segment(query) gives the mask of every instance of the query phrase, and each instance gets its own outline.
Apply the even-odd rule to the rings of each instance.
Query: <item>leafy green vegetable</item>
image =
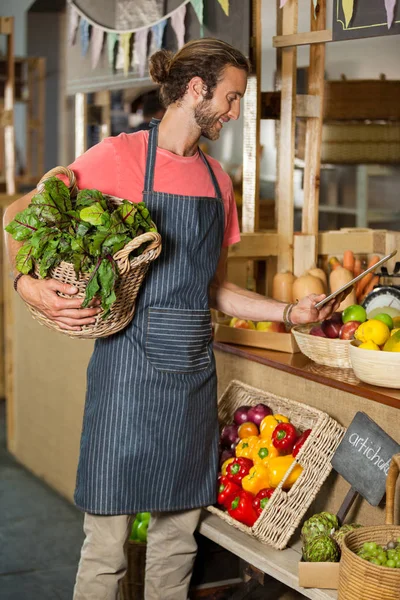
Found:
[[[98,190],[81,190],[75,199],[71,198],[67,186],[55,176],[45,181],[42,191],[33,197],[30,205],[23,211],[16,215],[15,219],[6,227],[6,231],[16,240],[25,242],[17,254],[16,261],[17,270],[25,274],[31,273],[37,263],[41,278],[49,277],[49,271],[64,261],[73,264],[77,276],[81,273],[90,273],[83,305],[86,308],[96,295],[100,297],[105,317],[116,298],[115,289],[119,274],[113,255],[135,237],[147,231],[155,231],[149,212],[143,202],[136,204],[123,200],[117,208]],[[138,255],[144,250],[140,248],[131,254]]]

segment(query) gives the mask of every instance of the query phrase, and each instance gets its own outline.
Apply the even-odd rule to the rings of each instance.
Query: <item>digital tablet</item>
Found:
[[[375,271],[379,267],[386,262],[391,258],[397,254],[397,250],[393,250],[389,255],[387,255],[381,259],[374,265],[364,271],[359,275],[343,286],[334,292],[330,294],[324,299],[316,304],[315,306],[318,310],[328,302],[339,295],[344,291],[348,289],[365,276],[369,273]]]

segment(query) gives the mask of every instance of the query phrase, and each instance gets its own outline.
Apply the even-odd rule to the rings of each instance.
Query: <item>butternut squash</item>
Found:
[[[322,282],[324,286],[324,292],[326,293],[328,287],[327,282],[327,278],[326,274],[324,270],[320,268],[315,267],[313,268],[308,270],[307,273],[315,277],[318,277]]]
[[[336,267],[330,274],[329,278],[330,288],[331,292],[335,292],[341,287],[352,280],[353,276],[351,272],[343,267]],[[338,310],[341,311],[350,306],[357,303],[355,290],[353,285],[353,289],[341,303]]]
[[[317,294],[319,295],[325,293],[323,283],[320,278],[307,273],[306,273],[296,279],[293,285],[293,301],[299,300],[302,298],[311,294]]]
[[[279,273],[276,273],[273,279],[272,288],[272,295],[273,299],[283,302],[290,303],[293,301],[293,284],[296,278],[291,272],[283,272]]]

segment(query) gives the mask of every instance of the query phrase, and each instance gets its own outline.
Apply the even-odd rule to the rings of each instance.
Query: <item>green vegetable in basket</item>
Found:
[[[332,534],[332,537],[341,548],[345,535],[349,532],[359,528],[363,526],[362,525],[357,523],[350,523],[342,526],[336,531]]]
[[[51,275],[51,271],[63,261],[73,264],[77,278],[81,272],[90,274],[86,289],[86,295],[82,306],[86,308],[95,296],[99,296],[105,317],[116,298],[114,289],[119,276],[117,265],[113,256],[135,237],[149,231],[156,231],[153,224],[148,210],[143,202],[136,204],[123,200],[118,207],[112,206],[107,199],[100,191],[86,189],[79,192],[76,198],[71,198],[68,187],[56,177],[52,177],[44,182],[42,191],[36,194],[27,208],[16,216],[5,229],[16,241],[24,242],[16,257],[16,268],[20,273],[29,274],[37,265],[41,279]],[[143,246],[133,252],[131,256],[136,256],[143,252]]]
[[[326,512],[321,512],[310,517],[304,524],[301,531],[301,537],[304,543],[310,541],[315,537],[322,534],[329,534],[338,529],[339,525],[336,515]]]
[[[303,557],[306,562],[338,562],[340,558],[340,550],[338,545],[332,537],[326,534],[322,534],[314,537],[303,545]]]

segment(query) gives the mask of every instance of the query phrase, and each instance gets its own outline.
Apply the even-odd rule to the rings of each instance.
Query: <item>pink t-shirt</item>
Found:
[[[115,137],[108,138],[91,148],[69,166],[75,172],[79,189],[98,189],[104,193],[135,202],[142,201],[149,131],[141,131],[131,134],[123,133]],[[211,197],[216,195],[210,175],[199,153],[189,157],[182,157],[163,149],[157,148],[157,154],[154,178],[154,191],[183,195]],[[240,241],[240,233],[237,212],[231,179],[223,170],[219,162],[211,157],[207,156],[209,162],[219,183],[225,210],[225,228],[223,242],[223,248]]]

